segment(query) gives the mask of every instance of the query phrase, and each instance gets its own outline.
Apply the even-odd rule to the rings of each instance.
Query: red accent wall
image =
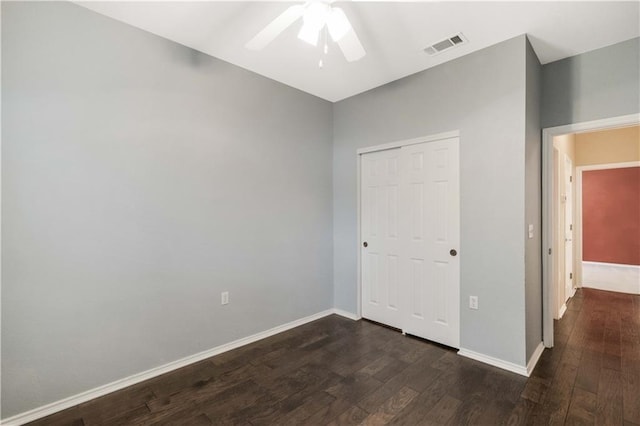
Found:
[[[586,171],[582,173],[583,255],[583,260],[588,261],[635,265],[640,265],[640,166],[627,168]]]

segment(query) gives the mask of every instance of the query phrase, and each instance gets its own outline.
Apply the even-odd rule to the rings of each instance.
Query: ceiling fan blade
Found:
[[[347,61],[351,62],[356,61],[362,58],[366,53],[355,32],[352,27],[337,43],[342,51]]]
[[[248,42],[244,46],[251,50],[259,50],[263,48],[276,38],[277,36],[302,16],[305,8],[301,5],[295,5],[288,8],[270,23]]]
[[[329,33],[334,41],[340,40],[348,31],[352,29],[351,25],[343,10],[337,7],[333,7],[329,16],[327,20],[327,28]]]

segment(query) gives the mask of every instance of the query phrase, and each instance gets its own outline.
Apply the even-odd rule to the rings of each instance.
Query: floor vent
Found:
[[[455,47],[465,44],[468,42],[462,33],[459,33],[451,37],[443,40],[442,40],[431,45],[425,48],[424,50],[428,55],[433,56]]]

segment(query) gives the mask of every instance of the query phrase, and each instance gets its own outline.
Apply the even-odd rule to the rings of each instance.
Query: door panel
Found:
[[[361,245],[362,273],[362,313],[364,317],[396,327],[401,329],[399,277],[400,264],[399,221],[399,149],[395,149],[362,155],[362,175],[361,184],[362,192],[361,231],[362,243],[367,242],[367,248]]]
[[[565,284],[564,301],[568,300],[572,293],[573,285],[573,202],[572,179],[572,172],[573,168],[571,159],[565,154],[565,200],[564,204],[565,212],[564,230],[565,240]]]
[[[406,316],[404,330],[408,333],[459,348],[459,257],[450,255],[450,250],[459,250],[459,226],[458,139],[450,139],[403,147],[401,154],[401,165],[403,157],[410,165],[408,172],[402,176],[403,185],[412,189],[407,194],[407,205],[410,212],[411,222],[408,226],[412,238],[406,240],[405,251],[408,261],[414,265],[421,264],[421,275],[413,274],[411,284],[405,293],[407,298],[422,309],[419,313],[415,310]],[[401,206],[405,205],[401,195]],[[422,161],[415,161],[418,157]]]
[[[407,146],[395,149],[365,154],[361,158],[361,243],[367,242],[367,247],[362,246],[362,316],[401,329],[408,333],[459,348],[459,258],[450,254],[451,249],[459,251],[459,199],[458,138]]]
[[[423,259],[410,258],[409,260],[410,264],[409,293],[413,308],[411,314],[414,317],[420,319],[424,319],[424,305],[423,307],[424,298],[422,297],[423,285],[425,274],[424,272],[425,268],[425,263]]]
[[[389,308],[394,309],[399,309],[399,255],[387,255],[388,284],[387,288],[388,294],[388,304]]]

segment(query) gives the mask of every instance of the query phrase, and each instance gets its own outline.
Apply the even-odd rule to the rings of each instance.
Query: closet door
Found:
[[[403,330],[408,333],[454,347],[459,347],[459,309],[460,305],[459,276],[459,179],[458,138],[450,139],[403,147],[401,155],[401,208],[403,212],[401,217],[402,265],[402,292],[405,302]]]
[[[400,329],[407,333],[459,348],[459,310],[460,306],[459,273],[459,178],[458,137],[364,154],[361,159],[361,251],[362,316]]]
[[[400,262],[399,218],[400,176],[399,165],[400,148],[363,154],[361,158],[361,248],[362,313],[363,317],[395,327],[402,328],[402,313],[399,306],[400,296],[399,284]]]

